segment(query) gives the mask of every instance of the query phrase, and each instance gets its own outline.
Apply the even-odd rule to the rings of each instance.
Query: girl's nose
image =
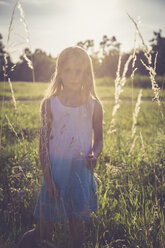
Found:
[[[77,77],[77,73],[74,71],[72,71],[70,77],[72,79],[76,79]]]

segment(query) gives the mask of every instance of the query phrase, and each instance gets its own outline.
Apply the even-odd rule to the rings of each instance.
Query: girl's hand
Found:
[[[60,196],[60,192],[57,188],[54,182],[51,177],[51,175],[49,178],[45,179],[46,189],[47,195],[48,193],[49,198],[53,199]]]
[[[93,170],[96,166],[97,162],[97,157],[92,153],[93,154],[90,153],[87,158],[87,167],[89,170]]]

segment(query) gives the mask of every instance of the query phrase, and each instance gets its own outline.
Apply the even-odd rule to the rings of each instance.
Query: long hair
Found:
[[[46,92],[44,99],[49,98],[54,95],[58,95],[60,91],[64,90],[63,89],[63,85],[62,80],[59,72],[64,69],[63,68],[64,65],[69,59],[74,57],[79,62],[82,67],[83,72],[82,91],[82,93],[85,97],[87,100],[90,96],[95,99],[99,99],[98,98],[95,91],[95,82],[93,68],[92,61],[90,57],[87,53],[83,48],[76,46],[72,46],[74,47],[69,47],[63,50],[59,55],[56,62],[56,68],[54,73],[52,76],[51,82]]]

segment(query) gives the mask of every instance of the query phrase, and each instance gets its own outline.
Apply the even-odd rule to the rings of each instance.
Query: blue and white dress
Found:
[[[54,221],[59,221],[61,222],[70,218],[78,218],[84,220],[88,220],[92,211],[96,212],[97,206],[97,194],[96,185],[93,174],[86,166],[86,158],[92,148],[92,120],[94,109],[95,99],[90,99],[84,104],[78,107],[69,107],[62,104],[57,96],[53,96],[50,100],[51,111],[53,118],[52,126],[49,139],[49,157],[52,177],[57,187],[60,191],[60,198],[50,199],[47,194],[45,187],[45,181],[43,180],[42,187],[37,200],[34,216],[42,216],[43,220]]]

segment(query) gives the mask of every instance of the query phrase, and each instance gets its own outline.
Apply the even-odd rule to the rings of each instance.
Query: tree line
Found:
[[[49,82],[52,74],[55,70],[55,65],[56,59],[42,50],[41,49],[37,49],[32,53],[29,48],[25,48],[17,63],[15,64],[13,63],[9,54],[5,52],[5,48],[3,44],[3,38],[0,33],[0,81],[4,81],[5,78],[9,76],[12,81],[32,81]],[[115,78],[116,76],[117,67],[120,53],[121,45],[117,40],[115,36],[109,37],[105,34],[99,44],[99,48],[98,51],[95,51],[95,47],[94,40],[89,40],[81,41],[76,44],[81,47],[88,51],[92,59],[94,67],[94,72],[96,77],[108,77]],[[165,37],[162,37],[162,31],[160,30],[157,32],[153,32],[153,37],[150,41],[151,48],[150,52],[152,57],[152,61],[154,61],[157,55],[156,71],[157,75],[165,75]],[[146,61],[146,58],[141,47],[136,50],[136,57],[135,66],[137,69],[136,73],[143,75],[149,75],[141,60]],[[133,52],[133,48],[130,52],[122,54],[121,66],[120,70],[122,71],[126,62],[129,57]],[[132,73],[132,64],[130,63],[128,69],[127,74],[128,78]]]

